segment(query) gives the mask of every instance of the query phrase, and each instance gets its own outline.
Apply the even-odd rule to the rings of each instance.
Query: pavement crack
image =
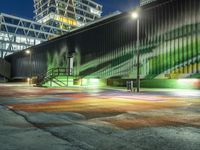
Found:
[[[36,123],[33,122],[28,119],[28,117],[13,109],[7,106],[0,104],[0,106],[1,106],[21,117],[24,118],[25,121],[29,123],[34,127],[43,131],[44,132],[48,133],[57,138],[65,141],[69,143],[70,145],[71,146],[79,150],[93,150],[96,148],[92,147],[92,146],[80,141],[67,137],[64,137],[56,133],[50,131],[46,128],[41,127],[41,126]]]

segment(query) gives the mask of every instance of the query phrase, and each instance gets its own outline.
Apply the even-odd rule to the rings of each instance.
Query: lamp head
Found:
[[[32,52],[29,50],[24,51],[27,53],[25,54],[30,54]]]
[[[137,19],[139,16],[140,15],[136,12],[132,12],[131,16],[133,19]]]

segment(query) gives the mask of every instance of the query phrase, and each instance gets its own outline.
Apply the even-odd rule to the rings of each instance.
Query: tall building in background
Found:
[[[26,19],[11,15],[0,13],[0,59],[14,52],[22,50],[27,48],[41,43],[69,32],[73,29],[75,29],[85,25],[89,22],[91,22],[101,17],[102,11],[102,5],[97,3],[92,0],[34,0],[34,6],[35,10],[34,11],[35,15],[34,20],[36,21]]]
[[[142,6],[148,4],[152,2],[156,1],[158,0],[140,0],[140,5]]]
[[[96,19],[100,18],[102,13],[102,5],[99,4],[94,1],[90,0],[34,0],[34,5],[35,11],[34,9],[35,16],[35,20],[40,23],[42,23],[56,27],[67,30],[70,30],[85,25],[86,23],[94,21]]]
[[[30,20],[2,13],[0,13],[0,58],[2,58],[14,52],[22,50],[28,48],[28,47],[36,45],[49,40],[50,39],[57,37],[68,32],[67,30],[62,29],[47,25],[43,24]]]

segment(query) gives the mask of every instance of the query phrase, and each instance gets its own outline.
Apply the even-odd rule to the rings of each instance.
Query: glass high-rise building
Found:
[[[96,19],[100,18],[102,13],[102,5],[99,4],[92,0],[34,0],[34,5],[35,11],[34,9],[35,17],[36,21],[42,23],[57,27],[68,30],[78,27],[83,26],[85,23],[93,21]]]
[[[19,17],[3,13],[0,13],[0,58],[13,53],[35,45],[39,44],[43,42],[67,33],[71,31],[72,29],[80,27],[84,25],[88,22],[94,21],[96,19],[100,18],[102,13],[102,5],[99,4],[91,0],[34,0],[34,5],[35,21],[26,19]]]
[[[32,46],[37,45],[41,43],[64,34],[68,33],[68,31],[66,30],[47,25],[30,20],[7,14],[3,13],[0,13],[0,58],[6,57],[5,56]]]
[[[140,5],[142,6],[148,4],[152,2],[156,1],[158,0],[140,0]]]

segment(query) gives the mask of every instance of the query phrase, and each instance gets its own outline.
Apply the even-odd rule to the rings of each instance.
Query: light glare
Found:
[[[137,19],[139,15],[138,14],[137,12],[133,12],[131,15],[133,19]]]
[[[31,53],[30,50],[26,50],[26,54],[30,54]]]

